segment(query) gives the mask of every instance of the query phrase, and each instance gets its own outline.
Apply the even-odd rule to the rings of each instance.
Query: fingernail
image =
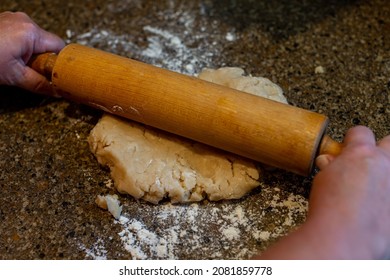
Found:
[[[331,161],[330,157],[327,155],[321,155],[316,158],[316,164],[319,169],[324,169]]]

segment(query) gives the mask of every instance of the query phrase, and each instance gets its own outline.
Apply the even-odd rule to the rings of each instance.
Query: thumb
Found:
[[[54,92],[52,87],[49,81],[43,76],[29,67],[27,65],[24,70],[23,76],[19,79],[18,84],[17,86],[33,92],[48,95],[54,95]]]
[[[333,161],[335,157],[331,155],[325,154],[321,155],[316,158],[316,164],[319,169],[322,170],[327,166]]]

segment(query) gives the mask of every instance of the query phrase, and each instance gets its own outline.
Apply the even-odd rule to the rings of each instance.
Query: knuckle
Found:
[[[32,22],[24,22],[22,25],[24,32],[28,34],[35,32],[37,28],[36,27],[34,23]]]
[[[20,22],[32,21],[31,20],[30,18],[26,13],[19,11],[15,12],[9,12],[9,16],[12,17],[13,17]]]
[[[22,18],[28,18],[27,14],[23,12],[19,11],[18,11],[14,13],[14,15]]]

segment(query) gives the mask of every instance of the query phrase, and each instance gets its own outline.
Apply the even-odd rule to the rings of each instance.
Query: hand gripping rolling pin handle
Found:
[[[185,137],[276,167],[306,176],[312,172],[316,156],[324,154],[339,155],[343,146],[324,134],[329,121],[327,116],[245,93],[198,79],[92,48],[70,43],[58,55],[47,53],[35,56],[28,65],[49,79],[52,83],[57,95],[104,110],[111,113]]]

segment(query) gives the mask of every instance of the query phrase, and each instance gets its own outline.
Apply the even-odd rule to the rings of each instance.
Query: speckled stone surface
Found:
[[[0,10],[24,11],[44,28],[61,36],[67,43],[78,42],[187,74],[196,74],[204,67],[239,66],[254,76],[267,77],[282,87],[290,104],[325,114],[330,118],[328,134],[340,141],[347,129],[358,124],[366,125],[373,129],[378,139],[390,133],[390,6],[387,0],[359,1],[249,1],[182,1],[178,0],[166,1],[99,1],[14,1],[2,0]],[[264,169],[260,187],[241,200],[215,203],[210,202],[188,205],[152,205],[121,194],[118,198],[123,205],[123,219],[117,221],[107,212],[97,207],[94,201],[98,194],[114,193],[108,170],[101,168],[89,150],[86,138],[101,115],[99,111],[71,102],[38,96],[15,88],[0,86],[0,259],[245,259],[268,246],[304,220],[307,209],[307,200],[312,178],[305,178],[279,170]]]

